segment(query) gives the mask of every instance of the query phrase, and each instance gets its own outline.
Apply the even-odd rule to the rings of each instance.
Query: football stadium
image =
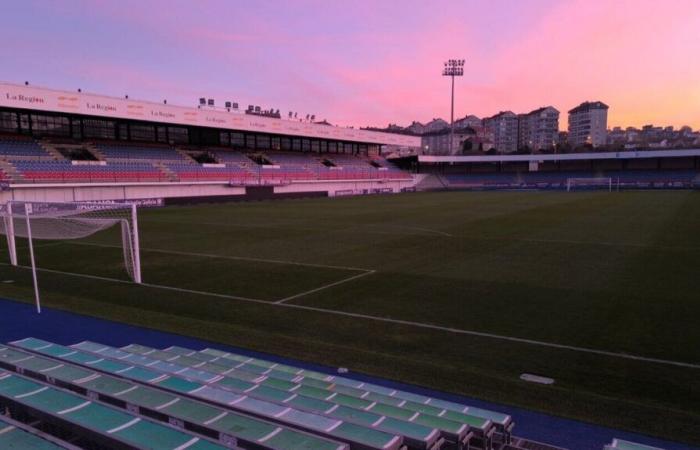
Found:
[[[203,107],[195,108],[3,83],[0,87],[0,168],[4,245],[0,265],[0,407],[0,448],[376,449],[686,449],[700,443],[700,357],[697,290],[700,267],[700,149],[548,155],[414,156],[385,159],[386,149],[420,147],[419,137],[338,127]]]

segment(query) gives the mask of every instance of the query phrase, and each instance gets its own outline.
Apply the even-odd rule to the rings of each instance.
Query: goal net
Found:
[[[138,228],[136,205],[127,203],[71,202],[44,202],[10,201],[0,207],[1,221],[0,232],[6,235],[11,265],[18,266],[16,238],[27,238],[35,283],[38,307],[38,289],[36,285],[36,267],[34,259],[33,240],[70,240],[81,239],[112,227],[119,227],[120,231],[124,267],[130,279],[137,283],[141,283],[141,275]]]
[[[583,189],[604,189],[612,192],[613,184],[612,178],[608,177],[592,177],[588,178],[567,178],[566,187],[568,192],[578,188]]]

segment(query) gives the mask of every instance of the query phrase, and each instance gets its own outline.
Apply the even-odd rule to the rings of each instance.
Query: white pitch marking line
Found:
[[[277,303],[264,300],[239,297],[230,295],[206,292],[153,284],[144,283],[140,285],[148,287],[220,298],[224,298],[244,301],[272,306],[283,307],[363,319],[433,330],[500,340],[538,346],[618,358],[695,369],[700,369],[700,364],[675,361],[614,352],[536,340],[448,327],[418,322],[362,314],[288,303]],[[129,284],[134,284],[130,281],[47,269],[36,269],[42,271],[72,276]],[[30,268],[26,266],[17,266],[26,269]],[[0,262],[0,265],[11,265]]]
[[[419,231],[423,231],[440,235],[448,237],[454,237],[452,234],[438,230],[431,229],[427,228],[411,226],[395,225],[383,225],[392,228],[400,228]]]
[[[366,271],[371,269],[346,266],[329,265],[312,263],[259,258],[238,256],[222,255],[204,253],[177,251],[153,248],[147,248],[141,247],[140,250],[145,251],[187,256],[213,258],[214,259],[224,259],[248,261],[300,266],[355,271]],[[102,244],[83,242],[79,242],[65,241],[66,244],[112,248],[122,248],[122,246],[109,244]]]
[[[274,226],[269,223],[261,224],[243,224],[215,222],[193,222],[169,220],[149,219],[143,219],[142,222],[163,223],[170,223],[184,225],[197,225],[240,228],[258,228],[263,227],[267,229],[276,229],[287,230],[292,229],[296,231],[326,232],[339,233],[359,233],[368,234],[391,235],[401,234],[406,235],[414,235],[416,234],[400,233],[393,231],[387,231],[367,229],[362,227],[349,227],[327,230],[310,227],[301,227],[292,225],[291,227],[279,225]],[[449,234],[430,229],[424,228],[405,226],[393,226],[398,228],[413,229],[419,231],[423,231],[453,236]]]
[[[274,302],[276,304],[283,304],[290,300],[291,300],[330,288],[351,281],[376,273],[377,272],[373,270],[372,270],[356,275],[328,284],[303,292],[290,296]]]
[[[200,291],[155,284],[145,283],[141,283],[140,286],[148,287],[187,293],[217,297],[266,304],[273,304],[273,302],[265,300],[237,296],[224,294],[218,294],[204,291]],[[91,279],[134,285],[133,281],[85,274],[74,273],[51,269],[38,268],[35,270],[49,273],[53,273]],[[29,266],[18,265],[19,268],[30,269]],[[11,265],[8,263],[0,262],[0,265]]]

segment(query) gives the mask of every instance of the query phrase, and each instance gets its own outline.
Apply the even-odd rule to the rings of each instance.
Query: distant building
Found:
[[[649,124],[644,126],[640,129],[633,127],[628,127],[624,129],[620,127],[615,127],[607,132],[607,143],[614,147],[624,146],[627,149],[644,149],[683,148],[696,146],[695,141],[699,135],[693,131],[690,127],[685,126],[677,130],[672,126],[661,127]]]
[[[424,125],[424,133],[428,133],[433,132],[440,131],[448,127],[449,127],[449,123],[444,120],[440,118],[436,118]]]
[[[561,145],[568,144],[568,132],[563,130],[558,132],[558,144],[563,144]]]
[[[454,125],[455,128],[466,128],[468,127],[476,129],[482,127],[482,120],[478,117],[474,115],[468,115],[463,118],[455,120]]]
[[[422,153],[432,155],[455,155],[462,154],[466,151],[478,150],[478,146],[477,131],[470,127],[460,128],[455,127],[454,134],[453,144],[451,149],[449,148],[450,128],[447,127],[440,130],[431,132],[424,133],[421,138]]]
[[[414,121],[405,129],[409,132],[416,135],[421,135],[424,133],[425,129],[425,125],[417,121]]]
[[[594,102],[585,102],[574,108],[569,111],[569,132],[568,136],[569,142],[572,147],[577,147],[586,144],[590,144],[596,147],[606,144],[607,138],[607,113],[609,106],[599,101]]]
[[[539,108],[528,113],[518,115],[518,148],[528,148],[535,151],[546,149],[552,149],[558,141],[559,127],[559,111],[555,108],[551,106]]]
[[[487,135],[493,143],[494,148],[501,153],[512,153],[517,151],[518,147],[518,116],[511,111],[503,111],[491,117],[484,119],[484,126]]]
[[[627,140],[627,132],[618,126],[613,128],[612,130],[608,130],[607,137],[607,144],[624,144]]]

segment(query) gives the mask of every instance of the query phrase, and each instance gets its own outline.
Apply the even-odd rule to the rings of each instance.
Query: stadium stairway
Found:
[[[176,182],[180,181],[180,180],[177,174],[164,163],[162,162],[153,162],[153,165],[159,170],[163,173],[164,173],[168,181]]]
[[[24,177],[17,169],[13,164],[7,161],[0,159],[0,168],[5,178],[12,182],[20,182],[24,181]]]
[[[47,140],[39,140],[38,143],[41,148],[45,151],[54,159],[60,161],[67,159],[61,154],[61,152],[57,150],[53,143]]]
[[[192,157],[192,156],[183,150],[178,148],[173,149],[180,155],[182,156],[182,158],[188,162],[196,162]]]
[[[106,161],[106,159],[105,155],[101,152],[97,146],[90,142],[84,142],[84,147],[89,151],[100,161]]]
[[[421,178],[416,184],[416,190],[420,191],[443,190],[448,188],[448,184],[441,175],[437,174],[416,174]]]

